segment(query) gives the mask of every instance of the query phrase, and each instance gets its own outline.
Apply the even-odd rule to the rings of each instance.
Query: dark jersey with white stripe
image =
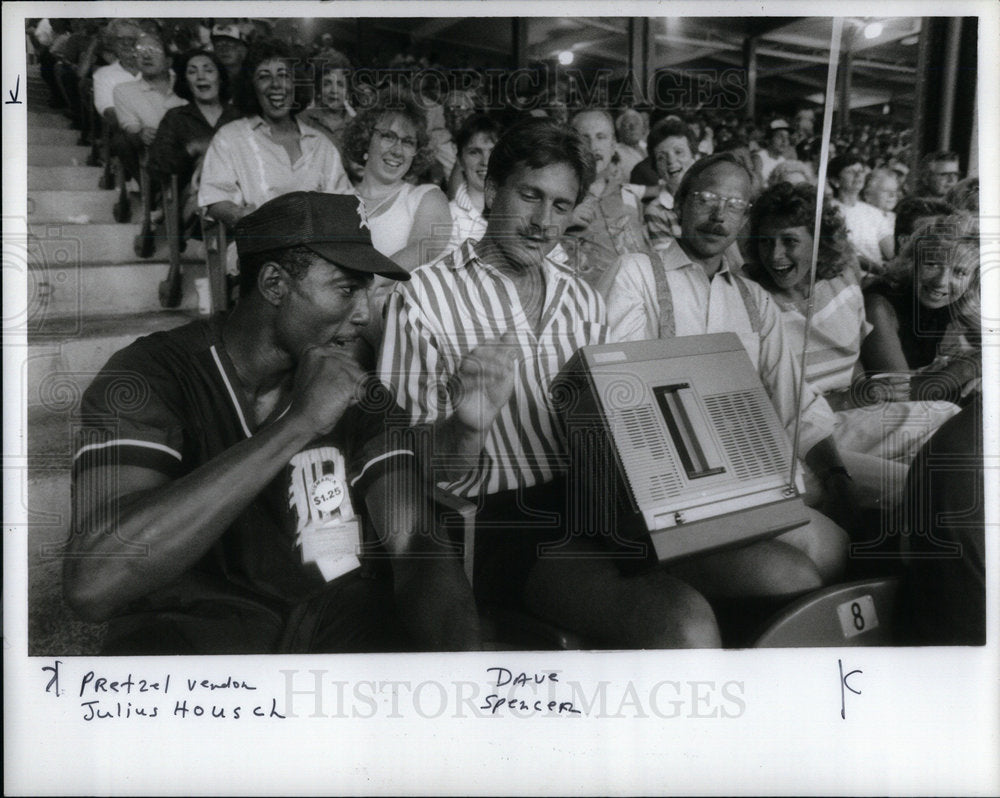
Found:
[[[83,396],[80,428],[73,471],[75,489],[82,471],[99,466],[113,466],[104,473],[114,475],[114,466],[137,466],[158,471],[174,480],[190,473],[254,433],[252,409],[246,405],[221,338],[221,317],[141,338],[113,355]],[[238,518],[185,578],[204,587],[284,604],[306,600],[328,585],[315,563],[303,563],[301,532],[306,523],[354,518],[359,506],[354,498],[375,475],[413,463],[412,433],[405,420],[391,417],[395,402],[374,378],[359,388],[359,401],[347,410],[333,431],[298,454],[261,493],[251,499]],[[142,609],[162,608],[178,590],[177,584],[141,601]],[[122,540],[122,556],[144,556]],[[283,415],[280,407],[260,428]]]

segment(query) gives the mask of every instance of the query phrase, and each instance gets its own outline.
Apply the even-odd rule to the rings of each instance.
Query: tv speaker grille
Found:
[[[716,432],[738,478],[743,480],[783,473],[788,467],[783,445],[776,439],[769,423],[764,403],[768,400],[755,392],[744,391],[708,396],[704,400]]]

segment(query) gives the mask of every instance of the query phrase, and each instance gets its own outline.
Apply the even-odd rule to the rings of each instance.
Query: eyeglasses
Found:
[[[703,211],[713,210],[722,205],[727,216],[733,219],[741,218],[750,208],[753,204],[739,197],[724,197],[708,191],[695,191],[690,194],[696,209]]]
[[[418,143],[416,139],[409,137],[402,138],[394,131],[375,128],[373,131],[379,135],[382,143],[386,148],[394,148],[397,144],[402,146],[403,151],[412,155],[416,153],[418,147]]]
[[[157,54],[161,55],[164,54],[164,49],[157,45],[142,44],[134,46],[135,52],[139,54]]]

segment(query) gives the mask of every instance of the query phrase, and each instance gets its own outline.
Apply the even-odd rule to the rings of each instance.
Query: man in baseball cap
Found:
[[[424,496],[416,465],[414,429],[389,415],[395,406],[384,389],[358,365],[351,346],[370,319],[368,291],[375,275],[406,280],[408,273],[375,251],[356,197],[296,191],[271,200],[241,220],[234,231],[241,264],[241,294],[233,311],[142,338],[114,355],[86,392],[81,406],[87,417],[76,453],[72,556],[67,558],[64,587],[68,603],[87,619],[110,621],[105,653],[142,655],[191,653],[366,652],[476,646],[479,621],[460,562],[410,558],[411,546],[426,546]],[[385,534],[379,545],[392,564],[392,575],[379,571],[361,551],[360,517]],[[457,610],[442,622],[442,595],[452,597]]]
[[[247,52],[247,46],[240,28],[235,24],[217,24],[212,27],[210,35],[213,49],[218,58],[226,68],[231,83],[239,77],[240,71]]]
[[[766,185],[771,172],[778,163],[786,160],[790,144],[790,129],[788,123],[784,119],[778,118],[773,120],[767,125],[766,132],[765,147],[753,153],[754,168],[759,178],[759,185]]]

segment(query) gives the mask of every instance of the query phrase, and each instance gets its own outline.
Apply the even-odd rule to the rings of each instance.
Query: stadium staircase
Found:
[[[141,225],[115,223],[112,212],[117,192],[98,188],[102,168],[86,164],[91,148],[78,145],[80,133],[70,127],[69,119],[48,107],[48,89],[36,66],[29,66],[27,77],[27,249],[28,279],[27,315],[28,355],[24,369],[28,439],[20,496],[5,498],[5,505],[18,500],[27,511],[29,548],[29,654],[93,654],[99,644],[102,627],[78,621],[62,600],[61,571],[70,514],[70,475],[73,433],[82,393],[110,355],[139,336],[181,325],[198,314],[194,278],[204,274],[204,250],[200,242],[190,242],[183,257],[184,295],[179,310],[162,311],[158,298],[158,283],[168,274],[167,244],[160,236],[154,257],[141,261],[133,251],[133,241]],[[140,197],[132,195],[133,219],[139,218]]]

